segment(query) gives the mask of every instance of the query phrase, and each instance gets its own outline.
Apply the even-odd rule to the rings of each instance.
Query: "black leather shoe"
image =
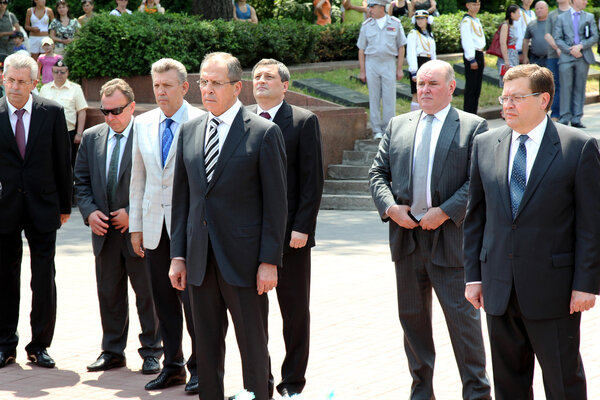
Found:
[[[9,364],[15,363],[16,356],[16,352],[17,351],[13,350],[12,351],[2,352],[0,352],[0,368],[2,368],[8,365]]]
[[[32,352],[28,352],[27,359],[33,363],[41,367],[47,368],[51,368],[55,367],[55,363],[53,359],[49,356],[46,349],[41,350]]]
[[[185,370],[174,372],[170,372],[163,370],[156,379],[152,380],[145,385],[145,390],[152,390],[163,389],[175,385],[181,385],[186,383],[186,375]]]
[[[156,374],[156,373],[160,372],[160,366],[158,358],[157,358],[153,356],[146,356],[148,357],[144,357],[144,359],[142,368],[141,373],[144,374]]]
[[[195,375],[191,376],[185,387],[185,392],[189,394],[198,394],[199,392],[198,380],[198,376],[193,376]]]
[[[126,361],[125,356],[107,352],[103,352],[98,358],[95,362],[87,366],[87,370],[91,372],[101,371],[105,371],[114,368],[124,367],[126,365]]]
[[[584,125],[580,122],[576,123],[578,122],[573,122],[572,121],[571,126],[577,128],[584,129],[587,127]]]

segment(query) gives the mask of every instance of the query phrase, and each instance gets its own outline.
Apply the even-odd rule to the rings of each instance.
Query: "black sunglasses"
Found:
[[[111,109],[104,109],[101,105],[100,110],[105,116],[108,116],[109,114],[118,115],[122,114],[122,113],[127,106],[131,104],[131,101],[124,106]]]
[[[8,1],[0,1],[0,4],[8,4]]]

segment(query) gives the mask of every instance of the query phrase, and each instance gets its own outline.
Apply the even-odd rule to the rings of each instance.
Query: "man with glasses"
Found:
[[[600,223],[600,156],[595,139],[578,130],[554,123],[547,115],[554,94],[553,77],[549,69],[532,64],[511,68],[504,77],[504,87],[500,100],[507,125],[477,136],[473,148],[468,206],[464,226],[464,244],[466,285],[465,296],[477,309],[482,308],[486,310],[494,376],[495,398],[501,400],[532,398],[532,386],[535,358],[542,369],[546,399],[586,399],[586,380],[579,350],[581,313],[593,307],[600,288]]]
[[[23,253],[22,234],[24,230],[29,245],[31,262],[31,285],[32,293],[31,324],[32,332],[31,341],[26,347],[28,360],[42,367],[53,368],[56,362],[46,353],[53,337],[56,318],[56,296],[54,256],[57,230],[69,219],[71,211],[72,175],[70,160],[70,150],[64,113],[60,104],[31,94],[37,83],[38,64],[29,56],[14,54],[5,58],[3,78],[6,95],[0,102],[0,210],[0,281],[2,285],[0,292],[0,368],[15,362],[18,339],[17,328],[19,316],[21,262]]]
[[[381,139],[390,119],[395,115],[396,99],[396,81],[403,78],[403,68],[406,40],[405,32],[399,19],[387,14],[385,8],[390,0],[370,0],[368,4],[369,17],[362,25],[357,43],[360,68],[359,80],[367,84],[369,92],[369,106],[371,127],[374,139]]]
[[[417,96],[421,110],[392,118],[369,173],[372,195],[383,221],[390,223],[390,248],[396,269],[398,312],[404,335],[405,349],[413,382],[409,399],[434,399],[433,380],[435,357],[432,321],[432,290],[434,290],[444,313],[463,387],[463,399],[474,400],[490,399],[490,387],[485,370],[485,354],[479,313],[463,298],[464,278],[462,250],[462,224],[466,210],[469,181],[469,157],[474,137],[487,130],[487,122],[482,118],[456,109],[450,105],[456,85],[452,66],[444,61],[435,60],[424,63],[417,73]]]
[[[169,274],[173,287],[180,290],[188,287],[197,341],[196,350],[200,377],[199,394],[201,399],[224,399],[223,379],[225,356],[225,337],[228,323],[227,310],[231,314],[241,355],[244,388],[254,394],[256,400],[268,400],[269,358],[267,346],[268,300],[266,293],[277,285],[277,267],[281,266],[287,216],[286,185],[286,157],[283,137],[277,125],[245,109],[238,99],[242,86],[242,69],[238,59],[227,53],[210,53],[201,63],[200,82],[203,103],[209,114],[183,124],[178,140],[174,181],[171,232],[171,268]]]
[[[145,374],[158,373],[160,368],[158,360],[162,354],[161,340],[153,300],[149,274],[142,259],[132,249],[129,231],[129,193],[131,169],[131,152],[134,133],[133,126],[133,115],[135,107],[134,94],[130,86],[123,79],[112,79],[101,87],[101,111],[105,116],[105,122],[88,129],[84,133],[75,166],[75,186],[77,203],[85,224],[92,229],[92,245],[96,263],[97,288],[103,334],[101,354],[96,361],[87,367],[88,371],[102,371],[126,365],[124,350],[126,346],[129,322],[128,293],[128,279],[136,295],[136,304],[142,332],[138,335],[141,345],[138,351],[143,360],[141,373]]]
[[[63,106],[71,143],[71,158],[72,166],[74,166],[79,145],[85,127],[86,111],[88,106],[82,91],[81,86],[68,80],[69,72],[68,67],[61,58],[55,64],[52,68],[53,81],[46,83],[40,90],[40,96],[56,101]]]
[[[202,116],[205,112],[189,104],[184,98],[189,88],[186,69],[180,62],[169,58],[163,58],[154,63],[151,68],[153,87],[157,108],[136,117],[133,146],[130,197],[130,229],[133,249],[139,256],[144,258],[149,269],[155,306],[159,320],[164,349],[163,369],[160,375],[145,386],[146,390],[155,390],[178,384],[184,384],[186,377],[184,356],[182,351],[183,321],[182,302],[189,335],[192,339],[192,349],[187,365],[191,377],[184,390],[188,393],[197,393],[198,381],[196,366],[196,355],[194,350],[195,338],[187,291],[181,292],[172,287],[168,278],[170,263],[170,241],[172,193],[176,151],[176,146],[181,125],[186,121]]]

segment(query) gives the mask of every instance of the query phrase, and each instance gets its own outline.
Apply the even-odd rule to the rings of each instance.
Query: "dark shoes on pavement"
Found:
[[[54,368],[55,364],[54,360],[48,354],[46,349],[42,349],[37,351],[27,352],[27,359],[31,362],[41,367],[48,368]]]
[[[91,372],[101,371],[105,371],[114,368],[124,367],[126,365],[126,361],[125,356],[107,352],[103,352],[98,358],[95,362],[87,366],[87,370]]]
[[[191,376],[188,382],[185,387],[185,392],[189,394],[198,394],[199,390],[198,384],[199,384],[197,375],[192,375],[194,376]]]
[[[16,356],[16,352],[17,351],[13,350],[12,351],[0,352],[0,368],[2,368],[10,364],[15,363]]]
[[[145,356],[144,359],[141,372],[143,374],[155,374],[159,372],[160,370],[160,366],[158,358],[153,356]]]
[[[184,369],[177,371],[167,371],[163,370],[156,379],[152,380],[146,384],[145,389],[148,390],[152,390],[163,389],[172,386],[177,385],[181,385],[186,383],[186,373]]]
[[[580,122],[576,123],[578,122],[573,122],[572,121],[571,126],[577,128],[584,129],[587,127],[584,125]]]

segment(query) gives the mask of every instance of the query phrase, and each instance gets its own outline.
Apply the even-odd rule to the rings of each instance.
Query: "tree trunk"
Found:
[[[193,0],[192,10],[193,14],[202,15],[205,19],[210,20],[220,19],[229,20],[233,19],[233,8],[231,0]]]

